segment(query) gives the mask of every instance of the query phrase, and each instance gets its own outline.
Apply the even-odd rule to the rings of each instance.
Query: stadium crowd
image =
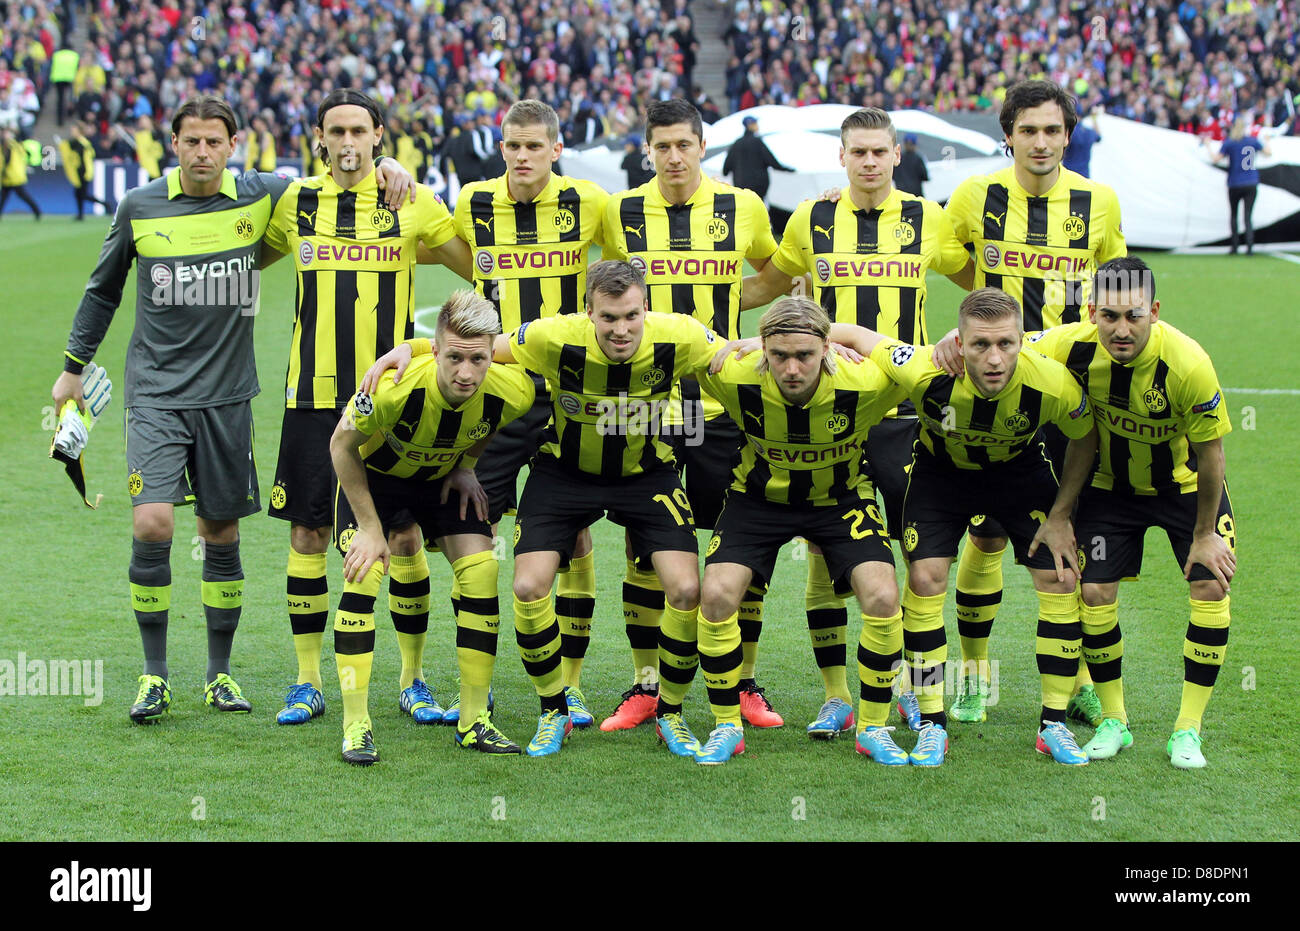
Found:
[[[1075,93],[1085,110],[1100,104],[1114,115],[1220,139],[1237,114],[1248,110],[1257,125],[1278,127],[1292,118],[1298,93],[1296,25],[1300,5],[1286,0],[1270,3],[1247,0],[1153,0],[1143,3],[1106,0],[1043,2],[996,0],[899,0],[870,5],[736,0],[733,21],[725,36],[731,52],[727,73],[727,99],[733,110],[764,104],[804,105],[830,102],[887,109],[920,108],[938,112],[997,109],[1011,83],[1033,77],[1048,77]]]

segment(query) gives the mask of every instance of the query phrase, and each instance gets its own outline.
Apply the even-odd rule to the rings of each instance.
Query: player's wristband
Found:
[[[427,338],[414,338],[407,341],[411,348],[413,357],[432,353],[432,341]]]
[[[459,465],[460,468],[471,470],[474,470],[478,462],[478,457],[472,457],[466,454],[467,455],[462,455]]]
[[[76,359],[69,353],[65,351],[63,371],[76,375],[81,375],[87,363],[82,362]]]

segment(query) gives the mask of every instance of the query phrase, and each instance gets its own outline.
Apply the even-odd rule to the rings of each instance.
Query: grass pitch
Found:
[[[787,840],[1293,840],[1300,804],[1287,737],[1298,725],[1293,673],[1300,661],[1290,583],[1296,570],[1289,513],[1300,429],[1300,340],[1293,319],[1300,267],[1277,259],[1152,255],[1164,319],[1199,339],[1215,360],[1235,429],[1225,441],[1241,564],[1232,592],[1234,620],[1228,656],[1204,724],[1208,769],[1195,773],[1172,770],[1163,749],[1178,708],[1188,591],[1162,535],[1149,535],[1144,579],[1120,589],[1127,699],[1136,744],[1117,759],[1067,771],[1032,751],[1039,688],[1032,655],[1036,604],[1025,572],[1007,561],[1005,599],[993,638],[1001,699],[983,726],[952,724],[949,760],[938,770],[880,768],[854,753],[851,739],[815,744],[803,732],[823,700],[803,615],[804,565],[792,545],[783,554],[765,612],[758,679],[788,723],[781,730],[747,730],[747,753],[724,767],[701,767],[657,749],[651,728],[614,734],[576,733],[558,759],[486,758],[457,751],[449,728],[416,726],[397,710],[398,655],[382,595],[371,705],[381,765],[361,771],[340,762],[341,704],[326,636],[326,717],[303,727],[278,727],[273,717],[296,670],[283,599],[287,527],[262,514],[241,525],[247,593],[232,671],[255,706],[251,716],[218,716],[202,704],[205,639],[192,515],[178,511],[170,631],[173,711],[159,726],[135,727],[126,719],[141,661],[126,579],[130,520],[122,436],[122,361],[133,318],[134,280],[97,359],[113,374],[118,396],[94,433],[88,456],[89,486],[106,494],[98,512],[86,511],[47,451],[53,424],[49,393],[75,309],[107,223],[12,216],[0,234],[8,396],[0,424],[12,445],[3,465],[4,576],[0,584],[0,662],[72,660],[103,662],[102,704],[81,696],[0,695],[0,840],[241,840],[380,839]],[[597,615],[583,682],[590,705],[603,717],[632,678],[620,608],[623,547],[618,527],[597,524]],[[294,289],[292,271],[284,264],[267,272],[256,341],[263,392],[254,402],[263,499],[273,480]],[[495,685],[499,726],[522,745],[536,727],[537,704],[510,635],[509,554],[501,565],[502,629]],[[453,621],[446,601],[451,575],[442,557],[432,554],[433,606],[425,674],[441,699],[454,693]],[[932,333],[951,327],[960,291],[943,279],[933,280],[929,304]],[[436,305],[455,280],[440,268],[419,270],[418,305]],[[697,676],[686,716],[701,737],[710,725],[705,691]],[[331,602],[342,591],[340,559],[330,555]],[[947,614],[952,655],[958,650],[950,593]]]

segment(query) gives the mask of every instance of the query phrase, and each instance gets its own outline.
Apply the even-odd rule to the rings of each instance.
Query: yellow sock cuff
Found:
[[[1226,597],[1220,601],[1203,601],[1195,599],[1189,599],[1191,610],[1191,622],[1197,626],[1211,628],[1226,628],[1230,626],[1230,597]]]
[[[700,654],[711,656],[723,656],[733,651],[741,645],[741,638],[738,621],[739,613],[734,613],[718,622],[711,622],[699,615],[697,628],[698,640],[698,650]]]
[[[138,612],[147,613],[164,612],[169,610],[171,586],[145,586],[131,583],[130,588],[132,597],[133,609]]]
[[[902,596],[902,616],[909,630],[918,631],[932,630],[943,626],[943,607],[946,595],[921,596],[915,593],[908,585],[904,585]]]
[[[808,571],[805,596],[806,610],[840,607],[845,601],[835,593],[833,584],[829,577],[823,554],[808,553]]]
[[[1039,605],[1040,617],[1045,621],[1053,623],[1072,623],[1081,616],[1080,605],[1080,600],[1076,592],[1064,593],[1041,592],[1036,592]]]
[[[429,577],[429,569],[426,554],[422,550],[413,555],[407,556],[394,555],[390,557],[390,576],[395,581],[403,583],[412,583],[420,581]]]
[[[859,643],[867,649],[886,656],[901,652],[902,646],[902,610],[889,617],[877,617],[861,614],[862,630]]]
[[[1118,622],[1118,602],[1102,605],[1088,605],[1080,599],[1079,606],[1081,626],[1085,634],[1094,635],[1103,633],[1114,627]]]
[[[287,575],[300,578],[316,578],[327,574],[327,553],[303,554],[290,547],[287,568]]]
[[[536,601],[528,602],[523,602],[516,596],[513,602],[516,628],[525,633],[538,633],[547,626],[553,611],[549,595]]]
[[[565,575],[578,576],[584,573],[594,573],[595,560],[594,550],[581,556],[571,557],[568,569],[563,571],[559,574],[561,578]]]
[[[202,603],[206,606],[221,609],[234,609],[242,606],[242,599],[244,580],[240,579],[220,581],[202,581]]]
[[[377,561],[368,571],[364,577],[357,581],[344,581],[344,593],[357,593],[372,598],[377,598],[384,575],[384,567],[382,562]]]
[[[625,581],[630,584],[651,590],[662,591],[662,584],[654,570],[643,570],[639,568],[634,560],[628,560]]]
[[[497,562],[491,549],[482,552],[464,556],[452,562],[451,566],[457,588],[457,594],[463,594],[463,588],[466,577],[472,573],[472,578],[476,581],[481,581],[480,576],[485,576],[489,571],[493,579],[493,594],[495,594],[495,582],[498,570]]]
[[[992,594],[1002,589],[1002,565],[1005,548],[994,553],[985,553],[968,540],[959,558],[956,579],[956,588],[971,594]]]
[[[681,610],[666,604],[661,623],[664,633],[676,640],[692,643],[697,641],[698,621],[698,609]]]

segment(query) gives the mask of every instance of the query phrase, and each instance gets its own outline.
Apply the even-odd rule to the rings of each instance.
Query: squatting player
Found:
[[[555,174],[552,169],[562,152],[558,116],[550,106],[537,100],[521,100],[509,108],[502,122],[501,151],[507,165],[504,176],[465,185],[458,196],[454,218],[457,234],[472,248],[474,286],[497,307],[504,332],[512,332],[531,320],[584,312],[589,246],[603,242],[603,215],[608,195],[596,183]],[[569,566],[557,578],[556,609],[561,628],[562,666],[572,724],[581,728],[594,723],[580,688],[581,669],[590,638],[595,599],[594,558],[589,531],[581,529]],[[491,441],[475,472],[489,498],[489,520],[494,527],[502,514],[515,512],[518,474],[539,450],[552,405],[543,380],[534,374],[537,398],[529,414],[505,426]],[[454,719],[459,712],[450,705],[443,720]]]
[[[374,602],[390,560],[419,552],[423,537],[434,540],[452,567],[458,597],[456,650],[461,680],[462,713],[456,735],[457,745],[489,753],[519,753],[519,747],[493,726],[487,708],[499,626],[496,559],[474,463],[496,430],[530,410],[534,399],[533,381],[520,369],[492,364],[493,337],[500,332],[499,317],[490,303],[471,290],[453,292],[438,313],[432,352],[415,361],[399,384],[381,378],[373,395],[360,391],[350,401],[332,437],[330,449],[335,471],[357,525],[345,558],[345,588],[336,614],[335,643],[344,707],[343,759],[364,766],[378,760],[368,710],[368,689],[374,649]],[[413,525],[420,527],[414,538],[400,531]]]
[[[605,257],[629,260],[645,275],[651,312],[689,314],[724,338],[738,337],[741,287],[746,260],[760,272],[776,249],[765,206],[756,193],[707,178],[700,167],[705,150],[700,112],[686,99],[653,102],[647,109],[646,142],[657,176],[639,187],[610,196],[605,215]],[[675,404],[665,433],[700,528],[711,529],[720,510],[740,444],[740,431],[713,398],[701,399],[698,384],[689,381],[681,386],[683,418],[676,417]],[[624,612],[636,679],[613,714],[601,723],[602,730],[629,729],[662,714],[653,680],[660,625],[664,599],[654,572],[629,558],[624,586]],[[747,720],[756,726],[778,726],[783,724],[754,681],[754,665],[761,621],[761,593],[757,592],[746,603],[741,628],[745,661],[742,673],[741,706]],[[684,627],[663,630],[670,642],[691,642]]]
[[[261,239],[289,179],[266,173],[233,174],[225,168],[237,140],[234,110],[219,96],[201,95],[186,100],[172,115],[172,144],[180,166],[165,177],[133,190],[122,200],[77,312],[65,353],[64,369],[51,390],[58,411],[69,398],[83,407],[80,372],[93,358],[114,316],[133,260],[139,265],[135,323],[126,358],[126,451],[132,507],[132,552],[128,575],[146,663],[130,718],[140,724],[158,719],[171,706],[166,640],[171,590],[170,550],[174,529],[174,505],[194,502],[199,537],[203,538],[203,600],[208,642],[205,701],[218,711],[248,712],[251,706],[230,674],[229,658],[242,607],[243,572],[239,552],[238,520],[261,509],[254,462],[250,399],[259,392],[253,345],[257,268]],[[387,188],[394,199],[407,193],[404,185]],[[203,295],[200,304],[189,303],[191,292]]]
[[[947,649],[942,613],[950,567],[969,517],[982,513],[1002,522],[1009,532],[1017,560],[1028,567],[1039,601],[1036,650],[1043,694],[1037,748],[1063,764],[1088,763],[1063,720],[1080,659],[1080,630],[1075,539],[1070,524],[1070,513],[1086,480],[1097,449],[1097,435],[1087,398],[1065,367],[1032,351],[1022,352],[1021,309],[1015,299],[998,289],[981,288],[966,296],[959,308],[958,340],[965,376],[955,378],[933,363],[931,350],[870,334],[844,343],[870,357],[910,394],[922,423],[903,507],[903,547],[909,558],[903,602],[903,628],[915,644],[909,663],[923,721],[912,761],[934,766],[941,764],[947,747],[946,717],[943,708],[943,673]],[[1045,424],[1055,424],[1069,438],[1060,485],[1036,432]],[[904,764],[908,758],[900,752],[876,757],[882,762]]]
[[[1073,97],[1051,81],[1030,79],[1009,88],[999,118],[1013,166],[994,173],[967,179],[955,189],[946,209],[958,240],[973,246],[973,263],[953,279],[967,288],[997,287],[1011,295],[1022,305],[1025,331],[1078,321],[1097,265],[1126,253],[1117,196],[1112,188],[1064,168],[1060,162],[1077,121]],[[962,551],[956,582],[957,617],[965,670],[976,669],[978,674],[963,680],[952,710],[954,720],[975,722],[985,719],[989,635],[1001,600],[1003,553],[1008,537],[994,520],[972,522],[969,544]],[[1079,684],[1085,688],[1071,703],[1071,716],[1098,723],[1100,706],[1087,678],[1087,667],[1080,663]],[[1053,463],[1059,471],[1065,440],[1049,428],[1046,438]]]
[[[1075,528],[1085,559],[1082,574],[1082,646],[1105,716],[1085,751],[1092,760],[1112,757],[1132,743],[1124,706],[1121,670],[1123,643],[1118,622],[1119,580],[1136,577],[1141,569],[1144,535],[1150,526],[1163,529],[1190,585],[1190,618],[1184,643],[1184,680],[1180,709],[1166,748],[1175,767],[1186,769],[1205,767],[1200,735],[1202,719],[1225,655],[1229,628],[1229,584],[1236,570],[1234,518],[1227,492],[1222,438],[1232,429],[1211,359],[1195,341],[1160,319],[1153,272],[1138,258],[1119,258],[1103,264],[1096,274],[1088,309],[1090,321],[1064,325],[1030,337],[1032,348],[1065,364],[1086,386],[1100,434],[1099,467],[1079,502]]]
[[[741,658],[737,611],[753,578],[770,585],[779,548],[795,533],[818,545],[835,583],[856,593],[862,610],[862,629],[858,652],[860,689],[858,750],[875,757],[883,740],[891,744],[886,727],[892,685],[901,661],[902,626],[892,549],[863,466],[862,448],[869,430],[906,395],[873,362],[836,360],[828,341],[835,336],[826,310],[807,297],[783,297],[764,313],[759,326],[762,356],[726,359],[717,373],[700,376],[701,387],[724,404],[747,440],[707,551],[698,624],[700,661],[717,725],[695,757],[702,764],[721,764],[744,749],[738,691]],[[835,724],[828,738],[855,726],[850,704],[833,696],[822,711]]]
[[[795,278],[811,275],[814,296],[833,321],[858,325],[910,344],[928,343],[925,312],[928,269],[950,276],[963,270],[968,258],[940,205],[896,189],[892,173],[902,157],[895,128],[887,112],[869,107],[850,114],[841,125],[840,162],[846,169],[848,188],[837,200],[808,200],[795,207],[778,250],[759,275],[746,277],[742,292],[742,310],[763,305],[790,290]],[[807,730],[811,737],[830,738],[851,724],[851,700],[846,677],[847,612],[827,573],[825,560],[816,547],[810,547],[806,603],[809,631],[826,692],[826,704]],[[912,403],[908,400],[871,429],[864,446],[871,482],[881,493],[890,537],[900,540],[902,502],[918,424]],[[911,692],[904,692],[903,707],[911,706],[910,723],[920,726]]]
[[[292,253],[297,275],[297,308],[290,349],[280,449],[269,514],[290,522],[287,600],[299,670],[276,721],[283,724],[298,724],[324,713],[319,657],[329,610],[325,559],[334,517],[336,491],[328,445],[342,411],[374,358],[413,334],[413,273],[418,243],[424,242],[446,266],[469,280],[468,246],[455,236],[450,212],[430,190],[417,184],[415,201],[396,212],[379,203],[374,166],[384,128],[379,106],[365,94],[343,88],[327,95],[318,108],[314,137],[329,164],[329,174],[294,182],[277,206],[267,231],[267,245],[279,253]],[[400,706],[419,723],[436,723],[443,715],[422,675],[421,660],[428,619],[429,592],[428,569],[417,526],[402,531],[413,543],[413,555],[394,555],[390,562],[390,604],[402,659]]]

